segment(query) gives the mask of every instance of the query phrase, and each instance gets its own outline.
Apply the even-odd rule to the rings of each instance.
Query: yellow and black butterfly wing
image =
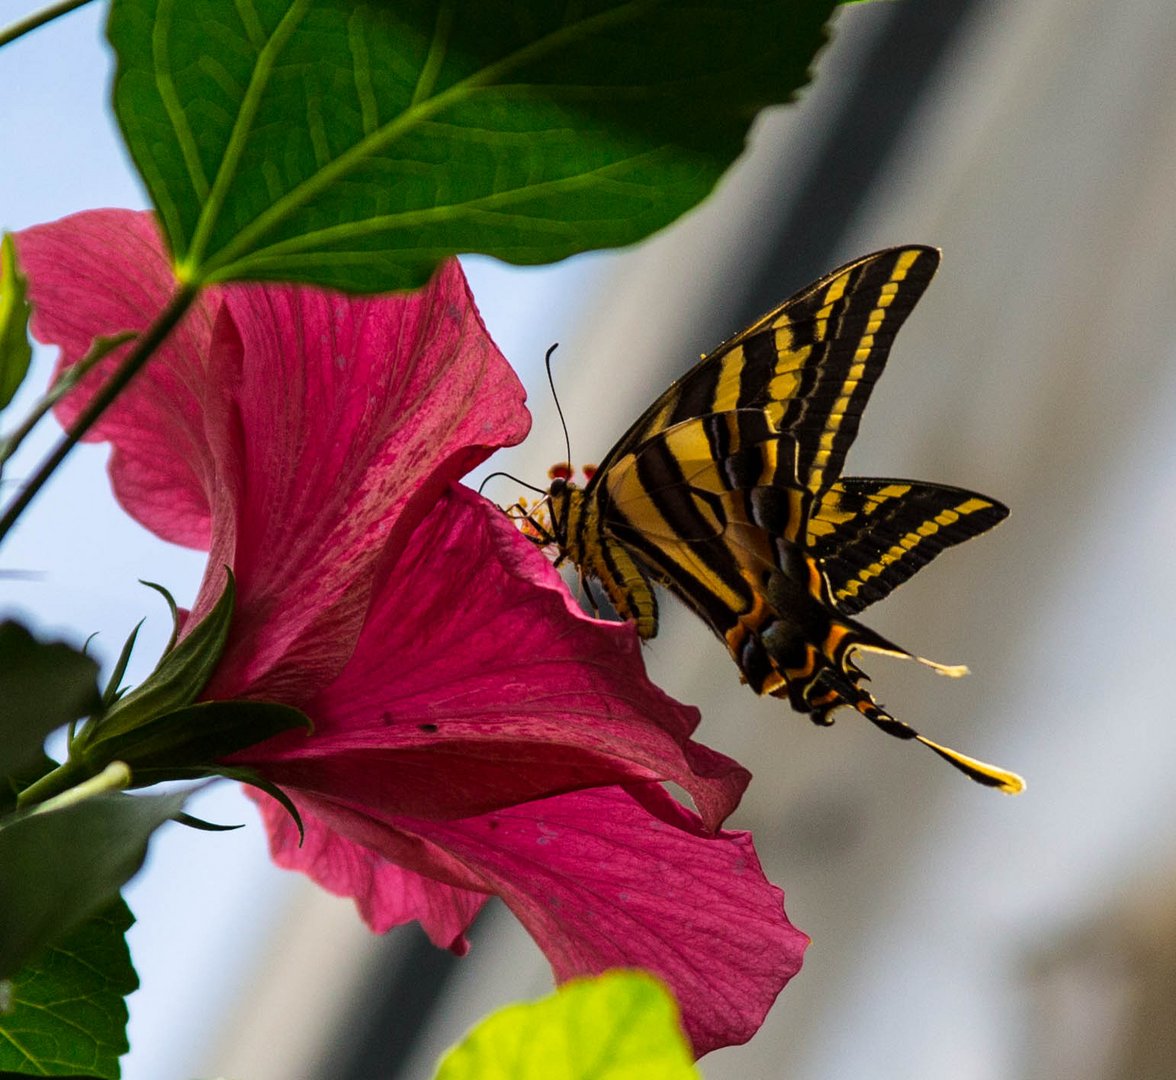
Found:
[[[744,409],[692,418],[661,432],[612,464],[599,491],[600,523],[605,545],[618,544],[633,554],[644,569],[697,612],[726,643],[744,678],[759,693],[787,692],[796,706],[821,721],[828,710],[811,702],[814,683],[834,680],[841,689],[837,704],[873,705],[867,693],[856,686],[858,673],[846,663],[853,647],[867,647],[906,656],[906,652],[840,615],[831,604],[824,575],[803,546],[812,494],[795,480],[797,441],[774,433],[763,410]]]
[[[963,489],[908,480],[843,478],[824,491],[807,521],[807,547],[824,569],[834,605],[842,612],[852,615],[884,597],[947,548],[984,532],[1003,521],[1009,509],[993,499]]]
[[[657,632],[650,580],[662,583],[689,605],[724,639],[744,678],[759,692],[783,696],[820,724],[840,705],[850,706],[893,735],[922,742],[977,781],[1012,792],[1024,786],[1018,777],[933,743],[885,712],[866,690],[851,654],[860,649],[910,656],[849,616],[888,592],[944,548],[989,527],[1003,516],[1003,507],[970,493],[911,483],[899,494],[891,481],[841,481],[840,473],[872,387],[883,369],[894,337],[938,267],[938,251],[915,246],[874,253],[838,269],[787,301],[712,352],[655,401],[612,449],[582,492],[562,484],[557,495],[563,509],[558,537],[564,554],[602,582],[618,610],[633,617],[643,638]]]
[[[679,596],[722,637],[739,616],[755,604],[755,585],[746,579],[739,553],[740,544],[752,547],[759,559],[769,566],[777,556],[775,548],[804,536],[809,493],[795,482],[796,443],[776,436],[763,425],[762,413],[745,410],[690,419],[661,432],[615,460],[599,477],[595,491],[585,493],[585,510],[578,520],[579,529],[571,544],[599,563],[617,545],[632,553],[648,574]],[[632,607],[625,596],[613,596],[614,603]]]
[[[852,707],[889,734],[921,742],[974,780],[1007,792],[1022,790],[1020,777],[931,741],[883,709],[864,686],[851,654],[860,649],[905,657],[913,655],[849,617],[848,603],[858,602],[855,611],[901,582],[941,550],[997,523],[1007,512],[1001,505],[960,489],[893,481],[848,480],[833,486],[813,508],[814,496],[795,479],[799,441],[774,431],[766,410],[741,409],[689,419],[662,431],[612,463],[594,499],[601,550],[630,555],[648,577],[665,585],[694,611],[724,640],[744,679],[759,693],[784,697],[818,724],[828,723],[836,707]],[[874,572],[882,543],[902,551]]]
[[[775,433],[794,437],[799,446],[798,477],[812,492],[819,492],[837,479],[870,393],[887,360],[894,337],[938,268],[939,252],[930,247],[912,246],[876,252],[839,268],[787,300],[714,350],[664,392],[627,431],[601,464],[594,482],[616,461],[657,434],[691,418],[737,410],[763,410]]]

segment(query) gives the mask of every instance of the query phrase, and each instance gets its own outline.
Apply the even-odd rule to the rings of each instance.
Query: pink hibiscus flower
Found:
[[[419,294],[355,298],[308,288],[248,285],[206,290],[157,354],[88,436],[111,443],[110,475],[116,497],[129,514],[167,540],[211,551],[204,581],[186,626],[195,625],[221,595],[228,565],[236,577],[237,601],[228,645],[203,696],[212,699],[262,699],[294,705],[312,717],[315,733],[287,732],[232,757],[288,792],[305,822],[305,842],[275,800],[258,795],[275,860],[354,900],[374,931],[418,919],[435,943],[464,952],[464,931],[489,895],[501,896],[537,940],[560,979],[626,965],[648,968],[672,986],[697,1053],[748,1039],[799,964],[807,938],[786,921],[781,892],[764,879],[748,834],[720,830],[750,778],[735,762],[691,740],[698,716],[648,683],[631,626],[593,621],[578,611],[551,566],[496,508],[455,482],[496,447],[521,440],[530,424],[519,383],[483,328],[456,260],[450,261]],[[36,337],[60,346],[62,367],[78,362],[96,335],[143,329],[167,301],[173,278],[151,216],[111,210],[84,213],[19,235],[19,255],[29,278]],[[67,425],[120,354],[115,352],[58,407]],[[661,785],[673,779],[692,796],[697,814],[673,800]]]

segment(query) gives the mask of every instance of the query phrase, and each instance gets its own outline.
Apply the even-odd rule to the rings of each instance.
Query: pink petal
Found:
[[[463,956],[469,949],[465,933],[489,895],[451,886],[399,867],[375,851],[349,839],[329,827],[324,819],[316,814],[307,800],[297,799],[306,835],[300,845],[299,831],[285,809],[269,797],[247,787],[262,813],[269,835],[270,850],[275,863],[287,869],[300,870],[334,895],[354,897],[361,914],[373,932],[381,933],[415,919],[435,944]]]
[[[595,789],[534,803],[463,822],[420,826],[420,833],[461,860],[510,906],[549,958],[558,980],[619,967],[640,967],[654,972],[672,988],[681,1008],[683,1023],[699,1056],[719,1047],[746,1042],[758,1029],[780,990],[798,971],[809,939],[785,918],[782,892],[765,879],[748,832],[723,832],[708,838],[696,816],[676,805],[660,787],[648,785],[638,801],[620,789]],[[672,807],[678,813],[678,828],[664,822]],[[654,803],[664,803],[655,818],[646,811]]]
[[[237,612],[225,661],[206,692],[211,697],[263,696],[299,704],[339,671],[354,644],[381,559],[390,559],[442,488],[501,445],[519,441],[529,426],[521,385],[483,328],[458,264],[451,259],[425,289],[409,295],[363,298],[306,288],[251,285],[212,290],[157,354],[92,436],[114,442],[110,473],[120,501],[139,520],[171,540],[214,546],[204,586],[193,607],[194,625],[222,593],[226,564],[237,577]],[[143,327],[163,305],[171,289],[171,273],[151,216],[101,210],[24,232],[19,252],[30,275],[38,336],[63,345],[63,364],[75,363],[95,335]],[[91,377],[59,409],[66,423],[95,391]]]
[[[290,827],[267,812],[268,822],[286,834],[276,845],[291,854],[286,865],[298,865],[321,881],[345,882],[353,864],[376,852],[401,865],[444,881],[449,887],[501,895],[546,954],[558,980],[619,967],[642,967],[655,973],[671,987],[680,1004],[684,1024],[697,1054],[746,1041],[755,1033],[781,989],[799,969],[809,938],[790,924],[783,910],[783,893],[764,878],[749,833],[724,831],[709,837],[698,818],[677,804],[657,785],[629,793],[619,788],[600,788],[547,799],[460,821],[435,822],[398,818],[380,822],[360,808],[311,796],[297,799],[311,814],[316,830],[325,826],[337,834],[333,841],[307,841],[316,858],[300,858],[289,846]],[[368,875],[350,879],[372,889],[356,897],[369,922],[381,926],[400,919],[413,898],[381,891],[397,880]],[[361,847],[363,857],[348,851],[348,840]]]
[[[193,612],[200,618],[220,592],[222,562],[233,566],[238,586],[238,610],[228,653],[206,693],[209,697],[262,696],[297,703],[337,672],[355,643],[385,546],[402,544],[443,487],[499,446],[522,438],[529,424],[520,384],[483,329],[457,262],[444,263],[427,289],[410,296],[358,298],[318,290],[257,286],[226,289],[225,309],[233,319],[219,322],[213,352],[220,369],[210,374],[227,389],[220,407],[209,410],[210,447],[222,473],[223,515],[219,513],[208,579]]]
[[[509,805],[585,787],[669,779],[687,789],[711,830],[736,806],[750,776],[737,763],[690,740],[699,714],[663,694],[646,679],[633,626],[589,619],[575,607],[550,563],[497,508],[457,485],[447,492],[415,533],[376,597],[348,665],[308,708],[315,725],[314,735],[291,734],[243,751],[232,760],[254,768],[281,786],[345,799],[381,814],[395,813],[436,819],[464,818]]]
[[[209,345],[221,292],[211,288],[193,305],[162,351],[86,436],[87,440],[114,442],[109,468],[116,495],[127,512],[168,541],[206,549],[212,536],[208,493],[212,470],[204,440],[203,413]],[[39,340],[62,347],[58,371],[72,366],[86,354],[95,336],[145,329],[166,304],[176,285],[152,215],[124,210],[96,210],[18,232],[16,240],[34,308],[32,331]],[[130,347],[129,343],[112,352],[54,411],[60,422],[67,427]]]

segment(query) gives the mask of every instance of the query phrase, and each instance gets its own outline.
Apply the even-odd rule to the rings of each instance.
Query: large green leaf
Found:
[[[115,1080],[120,1076],[118,1059],[128,1048],[126,1035],[127,1011],[124,998],[139,986],[125,941],[125,933],[134,919],[122,900],[91,919],[25,967],[12,980],[9,988],[10,1008],[0,1013],[0,1069],[23,1075],[71,1077],[81,1074]]]
[[[288,279],[368,292],[420,285],[440,258],[454,252],[482,251],[522,265],[552,261],[585,250],[634,242],[668,223],[703,198],[743,147],[746,131],[760,108],[789,100],[804,82],[837,0],[586,0],[573,4],[536,0],[402,0],[398,3],[334,0],[113,0],[108,33],[119,57],[114,97],[119,123],[159,212],[183,280]]]
[[[81,923],[116,900],[120,888],[141,866],[151,832],[180,812],[187,792],[159,796],[97,795],[60,808],[28,814],[0,825],[0,979],[11,978],[50,944],[58,941]]]
[[[443,1058],[434,1080],[698,1080],[692,1054],[678,1022],[678,1008],[666,987],[644,972],[617,970],[595,978],[570,981],[552,995],[537,1002],[507,1006],[482,1021]]]

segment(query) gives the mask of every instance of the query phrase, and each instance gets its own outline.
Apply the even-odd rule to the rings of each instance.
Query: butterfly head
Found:
[[[556,546],[561,557],[567,555],[567,541],[572,524],[580,509],[584,495],[584,488],[573,481],[574,471],[568,463],[558,463],[549,469],[549,486],[542,498],[533,500],[521,496],[507,512],[515,519],[524,535],[539,547]],[[581,471],[587,485],[596,471],[593,466],[585,466]]]
[[[568,537],[573,530],[573,522],[583,505],[584,489],[590,484],[595,472],[595,466],[584,466],[581,471],[584,478],[584,486],[577,484],[574,479],[575,473],[568,462],[559,462],[549,469],[550,483],[545,500],[549,521],[549,535],[560,550],[561,554],[566,554]]]

